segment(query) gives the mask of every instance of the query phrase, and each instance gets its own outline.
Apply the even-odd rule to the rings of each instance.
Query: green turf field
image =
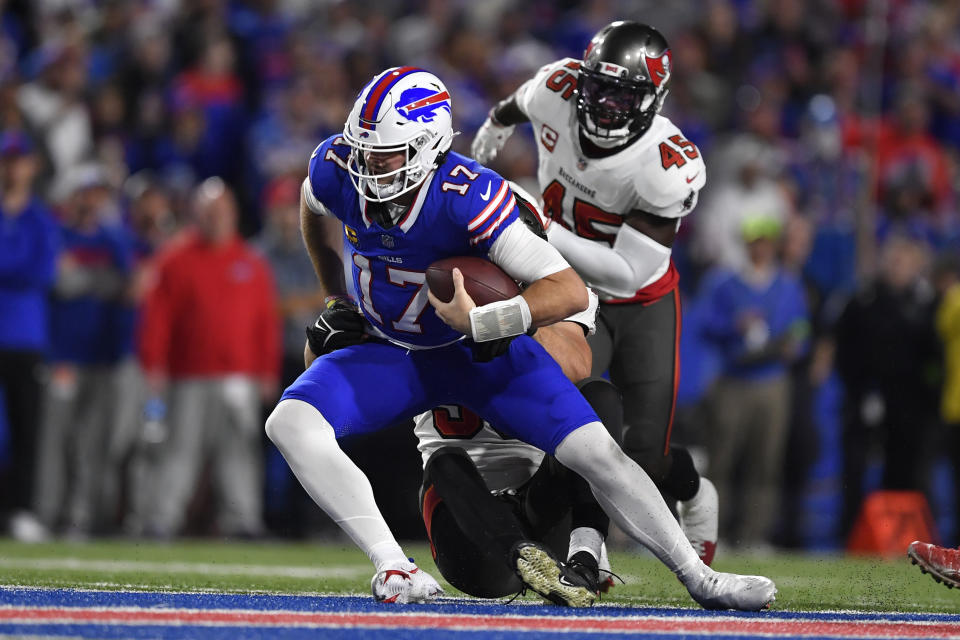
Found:
[[[320,593],[367,594],[372,568],[365,556],[349,544],[244,543],[205,541],[169,543],[105,541],[77,544],[58,543],[29,546],[0,539],[0,585],[153,590],[209,590],[239,592]],[[717,559],[715,569],[766,575],[777,581],[779,592],[773,610],[835,610],[960,612],[960,590],[950,590],[936,583],[903,557],[890,560],[848,558],[843,556],[781,555],[759,558],[726,554]],[[644,554],[611,553],[614,570],[626,581],[604,597],[604,602],[651,606],[695,606],[677,580],[653,558]],[[439,578],[425,545],[408,545],[404,548],[415,556],[419,564]],[[445,583],[448,595],[461,595]]]

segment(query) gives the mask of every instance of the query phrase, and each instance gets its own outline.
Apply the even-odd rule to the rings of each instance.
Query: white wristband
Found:
[[[472,337],[475,342],[484,342],[523,334],[529,329],[532,323],[532,317],[528,304],[521,294],[510,299],[491,303],[473,308],[469,313]]]

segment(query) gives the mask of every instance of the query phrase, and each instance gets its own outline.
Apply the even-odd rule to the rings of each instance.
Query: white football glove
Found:
[[[471,154],[480,164],[486,164],[494,159],[503,147],[506,141],[514,131],[515,125],[505,126],[497,124],[489,116],[478,131],[471,145]]]

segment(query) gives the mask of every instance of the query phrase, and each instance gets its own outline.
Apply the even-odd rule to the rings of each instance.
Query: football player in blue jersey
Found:
[[[399,66],[380,73],[360,92],[342,132],[320,144],[311,158],[302,193],[301,217],[304,239],[326,295],[345,295],[341,256],[346,246],[355,294],[372,337],[334,351],[325,352],[284,392],[265,429],[309,494],[369,556],[376,568],[371,588],[378,601],[426,602],[443,593],[436,581],[408,560],[381,516],[366,477],[339,448],[336,439],[349,434],[373,432],[441,404],[459,404],[497,424],[503,432],[538,447],[587,480],[602,507],[627,534],[646,546],[677,575],[695,600],[707,608],[762,609],[774,599],[775,585],[767,578],[714,572],[699,559],[648,476],[621,451],[581,394],[544,349],[527,334],[531,329],[556,322],[588,307],[587,288],[558,252],[518,221],[515,200],[502,177],[450,149],[453,133],[450,95],[437,77],[419,68]],[[528,286],[519,296],[478,307],[464,290],[462,274],[454,270],[454,297],[441,302],[426,289],[425,270],[437,259],[466,255],[485,257]],[[561,578],[555,559],[540,546],[520,545],[510,560],[525,583]],[[351,322],[328,326],[331,341]],[[493,343],[503,347],[491,350],[480,347]]]

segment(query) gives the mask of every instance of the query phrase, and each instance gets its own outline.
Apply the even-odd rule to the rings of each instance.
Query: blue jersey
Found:
[[[349,247],[355,295],[366,317],[374,327],[394,341],[420,347],[434,347],[457,341],[461,335],[438,318],[428,301],[425,273],[430,264],[440,259],[456,256],[486,257],[494,240],[518,217],[514,196],[503,178],[469,158],[450,151],[441,166],[429,176],[416,192],[415,200],[403,217],[391,229],[384,229],[367,214],[368,202],[358,194],[347,171],[347,159],[350,149],[341,136],[332,136],[317,147],[310,160],[308,175],[313,196],[343,223],[345,243]]]

